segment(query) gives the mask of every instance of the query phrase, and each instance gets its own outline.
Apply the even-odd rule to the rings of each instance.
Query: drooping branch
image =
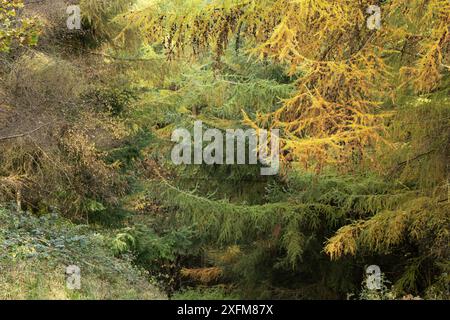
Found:
[[[408,164],[409,163],[414,162],[423,158],[437,151],[435,150],[434,149],[418,155],[412,158],[405,161],[399,163],[393,168],[389,174],[389,176],[391,176],[393,175]]]

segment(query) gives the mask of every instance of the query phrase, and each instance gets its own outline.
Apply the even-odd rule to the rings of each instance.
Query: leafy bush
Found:
[[[192,231],[187,228],[175,229],[160,235],[146,225],[138,224],[131,228],[127,229],[117,234],[112,243],[112,248],[119,256],[131,253],[134,258],[133,262],[139,266],[146,269],[159,286],[162,289],[171,297],[174,291],[180,288],[180,274],[182,261],[187,257],[195,254],[192,241],[193,235]]]
[[[131,264],[131,257],[124,256],[120,259],[115,257],[110,247],[111,240],[109,236],[92,231],[87,226],[75,225],[55,214],[38,217],[28,214],[0,208],[0,269],[2,273],[0,280],[0,298],[7,299],[164,299],[163,295],[153,286],[149,282],[147,273]],[[65,268],[70,265],[77,265],[81,270],[81,291],[72,291],[65,288]]]

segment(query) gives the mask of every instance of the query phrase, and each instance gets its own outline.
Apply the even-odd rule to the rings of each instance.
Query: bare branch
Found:
[[[40,126],[35,129],[32,130],[24,133],[13,135],[4,137],[0,137],[0,141],[4,141],[18,138],[26,136],[28,136],[49,125],[49,123],[48,123]]]

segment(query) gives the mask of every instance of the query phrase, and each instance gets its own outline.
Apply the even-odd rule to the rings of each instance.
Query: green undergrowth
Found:
[[[55,214],[38,217],[0,207],[0,299],[140,299],[165,299],[164,295],[159,292],[149,281],[148,275],[142,270],[137,268],[130,263],[132,257],[121,256],[121,259],[115,257],[108,235],[99,233],[87,226],[75,225]],[[66,266],[75,265],[81,269],[81,290],[69,290],[66,285]]]

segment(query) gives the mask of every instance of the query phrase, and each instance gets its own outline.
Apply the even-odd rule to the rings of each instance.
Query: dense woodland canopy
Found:
[[[449,299],[450,281],[450,56],[450,4],[449,0],[79,0],[82,30],[68,30],[66,9],[73,1],[0,1],[0,269],[0,298],[112,298],[257,299]],[[281,174],[261,177],[259,165],[174,165],[171,160],[172,133],[175,128],[192,128],[197,120],[214,129],[281,129]],[[86,276],[80,292],[66,291],[61,266],[80,265]],[[379,265],[383,273],[381,290],[367,288],[365,278],[368,265]],[[367,28],[368,6],[381,7],[381,28]]]

